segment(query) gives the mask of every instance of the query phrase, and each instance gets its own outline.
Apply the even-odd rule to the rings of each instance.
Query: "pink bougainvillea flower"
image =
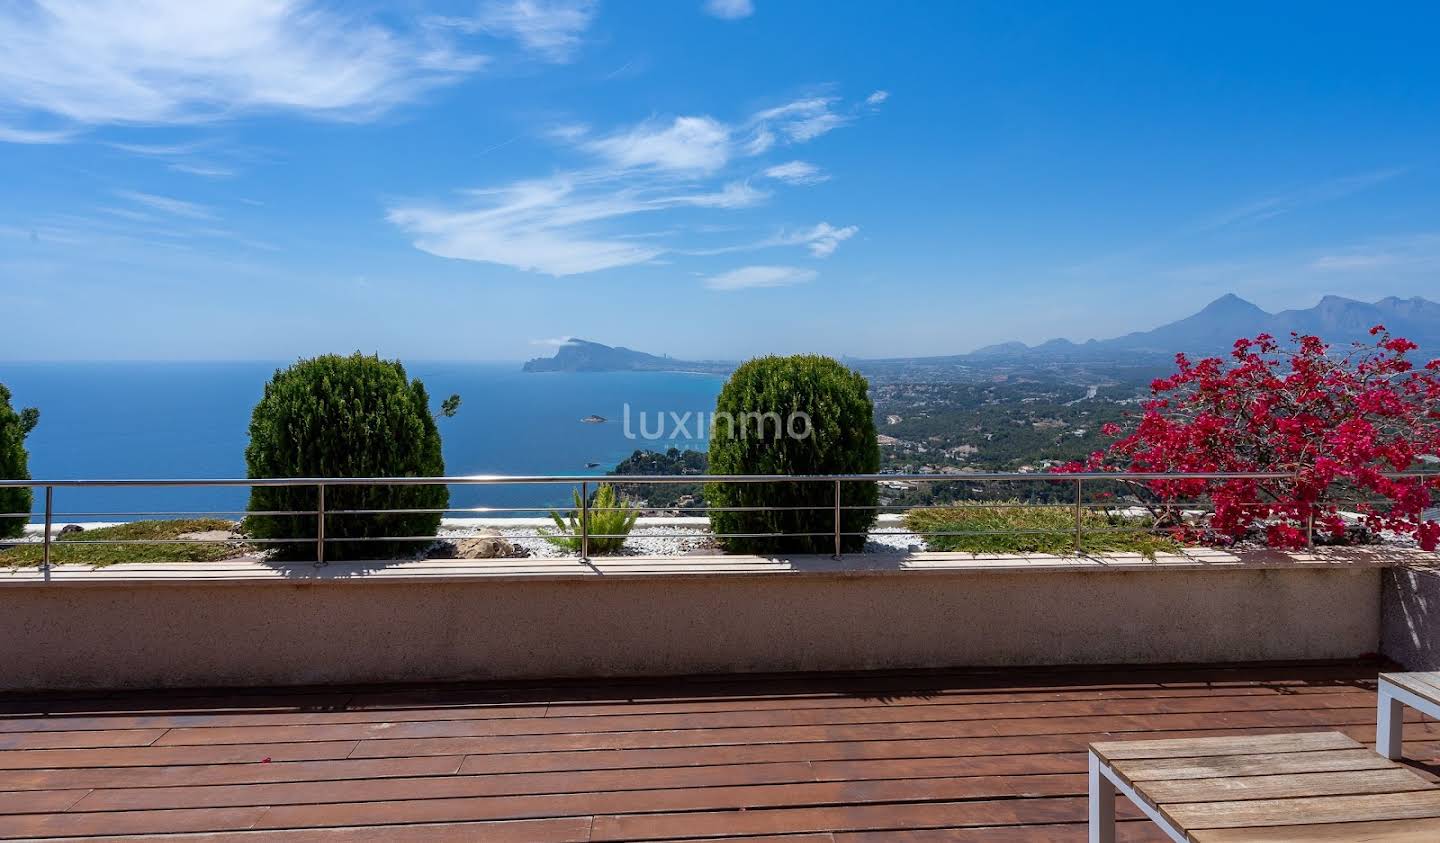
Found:
[[[1211,472],[1285,474],[1285,479],[1153,480],[1143,485],[1164,501],[1209,496],[1213,508],[1207,526],[1210,539],[1232,543],[1259,532],[1272,547],[1304,548],[1312,537],[1340,541],[1348,530],[1337,501],[1348,500],[1367,530],[1409,535],[1427,551],[1440,547],[1440,524],[1423,517],[1440,485],[1434,477],[1394,476],[1440,454],[1440,359],[1417,368],[1406,356],[1419,346],[1374,326],[1374,345],[1359,344],[1338,355],[1318,337],[1293,335],[1285,348],[1268,334],[1235,342],[1229,361],[1216,357],[1195,360],[1176,354],[1176,373],[1152,381],[1152,397],[1127,427],[1106,423],[1101,432],[1116,439],[1107,450],[1056,468],[1058,472],[1099,471],[1190,474]],[[1381,509],[1370,501],[1384,499]]]

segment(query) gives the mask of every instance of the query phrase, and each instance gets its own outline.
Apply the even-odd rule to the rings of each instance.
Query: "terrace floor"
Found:
[[[414,840],[602,841],[707,838],[801,841],[1056,841],[1085,839],[1085,744],[1096,739],[1175,737],[1337,729],[1373,745],[1377,662],[1059,669],[1037,668],[549,683],[127,693],[104,696],[0,697],[0,837],[94,836],[108,839],[366,841]],[[1429,721],[1407,727],[1406,758],[1425,776],[1440,773],[1440,724]],[[1147,821],[1122,823],[1121,840],[1162,840]],[[1121,797],[1122,817],[1140,816]]]

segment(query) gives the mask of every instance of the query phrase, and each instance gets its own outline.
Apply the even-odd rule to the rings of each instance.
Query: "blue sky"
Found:
[[[296,0],[22,2],[0,9],[0,359],[275,359],[356,348],[404,358],[517,359],[550,353],[547,344],[569,335],[692,358],[809,351],[864,356],[956,353],[999,340],[1104,337],[1178,318],[1231,290],[1269,309],[1311,305],[1323,295],[1440,297],[1440,60],[1432,42],[1440,17],[1433,5],[1245,4],[873,3],[719,0],[323,4]]]

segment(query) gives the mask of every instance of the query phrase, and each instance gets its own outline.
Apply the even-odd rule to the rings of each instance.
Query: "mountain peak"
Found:
[[[1227,293],[1214,300],[1203,308],[1199,313],[1212,315],[1221,314],[1231,315],[1240,314],[1265,314],[1263,310],[1256,305],[1244,299],[1233,293]]]

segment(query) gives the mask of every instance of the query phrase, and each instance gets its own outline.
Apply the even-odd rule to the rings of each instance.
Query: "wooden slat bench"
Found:
[[[1124,793],[1173,840],[1207,843],[1330,841],[1354,840],[1416,843],[1440,840],[1440,788],[1404,766],[1382,757],[1339,731],[1233,737],[1105,742],[1089,745],[1089,838],[1092,843],[1111,843],[1115,838],[1115,791]]]
[[[1412,672],[1408,673],[1386,673],[1380,675],[1378,686],[1377,750],[1388,759],[1400,759],[1402,752],[1403,730],[1403,714],[1402,705],[1407,705],[1429,716],[1440,718],[1440,672]]]

